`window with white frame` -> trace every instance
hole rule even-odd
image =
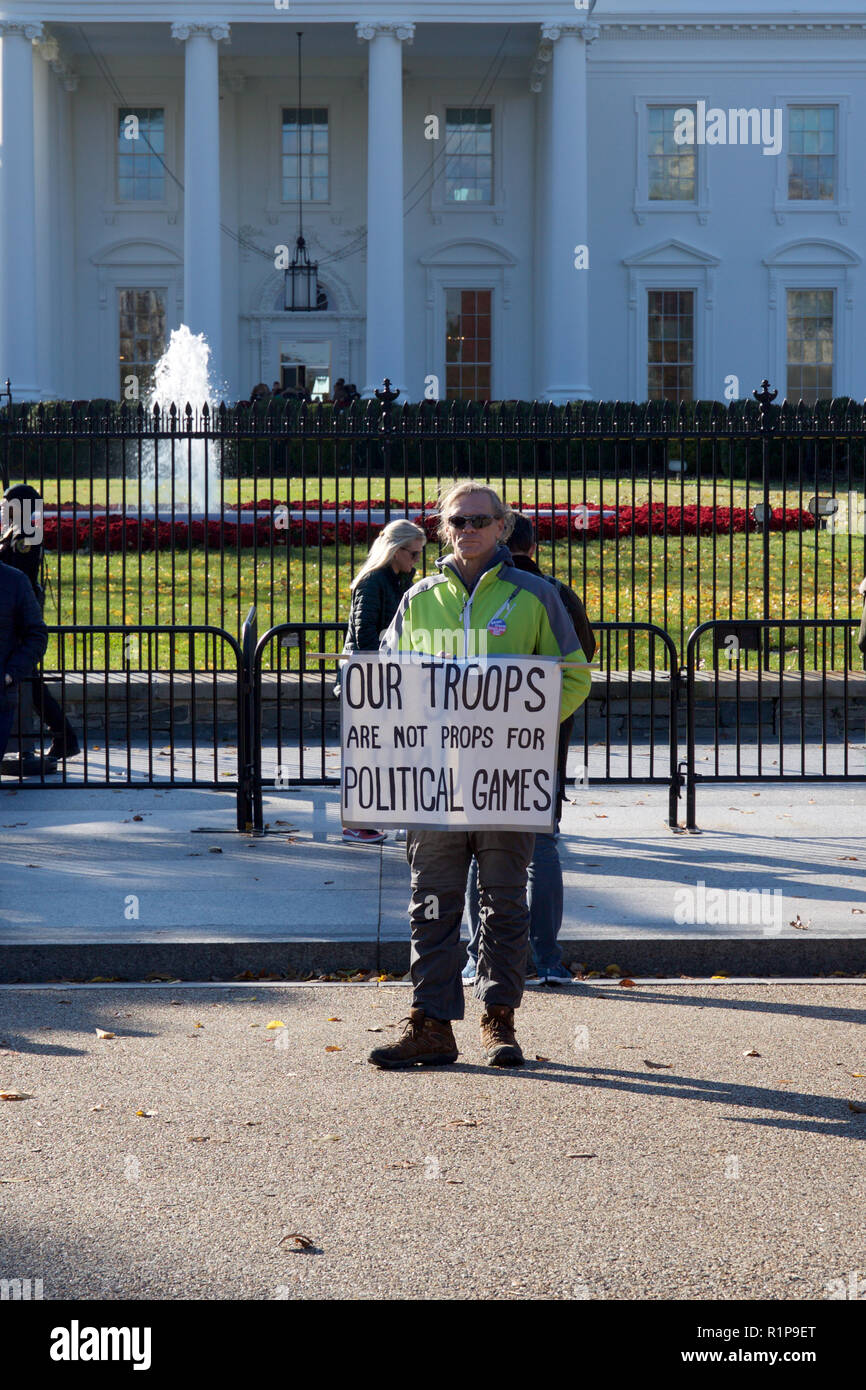
[[[164,201],[166,193],[165,151],[165,110],[161,107],[119,107],[117,113],[117,151],[116,180],[118,201]]]
[[[694,399],[695,301],[694,290],[648,290],[647,317],[647,393],[649,400],[666,400],[677,404]]]
[[[166,349],[166,292],[160,289],[146,288],[118,288],[119,370],[120,389],[118,399],[133,402],[145,400],[153,384],[154,366]]]
[[[787,345],[786,394],[789,401],[802,401],[812,405],[820,398],[833,398],[834,336],[834,290],[826,288],[822,289],[787,289]]]
[[[493,200],[493,141],[492,108],[447,107],[446,114],[445,170],[445,202],[459,204],[491,204]]]
[[[792,201],[835,201],[837,188],[838,127],[838,112],[835,106],[792,106],[788,107],[788,179],[787,198]]]
[[[282,180],[282,198],[284,202],[298,202],[299,179],[303,202],[327,202],[329,197],[329,125],[327,108],[318,107],[286,108],[282,108],[281,144]]]
[[[647,192],[649,201],[695,202],[697,194],[696,161],[695,147],[677,143],[674,135],[676,113],[685,110],[696,111],[694,106],[650,106],[647,111],[647,149],[648,167]]]
[[[484,401],[490,398],[492,355],[491,310],[492,291],[488,288],[446,287],[446,345],[445,359],[446,381],[446,399],[458,399]]]

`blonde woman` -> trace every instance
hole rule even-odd
[[[376,651],[379,647],[381,634],[388,629],[396,614],[402,598],[414,581],[415,568],[422,555],[426,542],[425,532],[417,525],[407,520],[397,520],[387,524],[372,545],[368,557],[351,584],[352,602],[343,652]],[[344,829],[343,839],[360,842],[377,843],[385,839],[385,832],[371,829]]]

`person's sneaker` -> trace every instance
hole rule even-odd
[[[481,1039],[488,1063],[493,1066],[508,1067],[519,1067],[524,1065],[524,1057],[515,1036],[514,1025],[514,1009],[505,1006],[489,1005],[481,1018]]]
[[[353,829],[345,828],[342,833],[343,840],[347,841],[365,843],[381,843],[386,837],[386,832],[377,830],[367,829]]]
[[[374,1048],[368,1055],[367,1062],[381,1068],[395,1068],[411,1066],[415,1064],[432,1065],[447,1065],[457,1060],[458,1051],[450,1022],[442,1021],[429,1017],[420,1008],[412,1008],[408,1017],[403,1021],[406,1025],[400,1038],[393,1044]]]
[[[461,973],[464,984],[472,984],[475,982],[477,970],[477,962],[469,955]]]
[[[538,983],[542,984],[555,985],[562,983],[572,983],[573,979],[572,975],[565,967],[560,964],[555,966],[543,967],[538,971]]]

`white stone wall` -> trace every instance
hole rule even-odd
[[[835,393],[866,397],[866,298],[863,279],[866,179],[859,132],[866,127],[866,15],[857,0],[836,0],[826,14],[805,15],[782,0],[742,1],[738,16],[700,0],[667,0],[662,10],[638,0],[599,0],[590,16],[562,0],[547,5],[421,0],[414,7],[294,1],[285,15],[266,3],[150,4],[146,24],[132,0],[54,0],[0,5],[5,90],[0,209],[0,378],[12,376],[16,394],[85,398],[117,394],[117,286],[152,285],[166,289],[170,328],[190,310],[208,317],[211,271],[184,263],[184,196],[169,178],[163,205],[131,210],[116,202],[113,187],[114,112],[118,90],[125,104],[166,107],[168,165],[185,184],[185,43],[171,36],[173,21],[229,25],[230,40],[214,36],[219,66],[219,220],[266,255],[219,231],[219,276],[210,328],[232,400],[278,375],[280,346],[295,337],[332,341],[332,373],[369,388],[380,382],[382,361],[409,399],[418,399],[431,372],[444,384],[444,286],[490,286],[493,290],[493,397],[588,395],[600,399],[646,397],[646,290],[663,287],[696,289],[697,396],[722,399],[726,376],[736,375],[743,396],[766,375],[785,392],[785,289],[827,287],[836,291]],[[835,205],[807,209],[784,205],[786,154],[768,158],[753,146],[703,148],[698,208],[675,211],[640,197],[644,105],[658,99],[728,107],[783,107],[789,100],[840,103],[840,191]],[[304,204],[304,231],[332,304],[328,315],[305,315],[297,329],[278,307],[283,279],[268,258],[279,243],[294,247],[298,213],[279,199],[279,109],[296,101],[294,45],[286,47],[280,27],[312,29],[333,23],[333,55],[319,47],[305,62],[303,105],[326,105],[330,111],[331,197],[326,207]],[[368,70],[371,42],[355,36],[368,14],[375,20],[402,21],[402,191],[385,151],[371,196],[405,208],[401,227],[386,219],[371,268],[366,251],[328,259],[356,242],[368,223]],[[494,109],[495,193],[490,207],[446,207],[427,173],[433,151],[424,136],[424,116],[471,103]],[[33,186],[9,188],[10,169],[22,176],[8,142],[26,134],[27,113],[9,96],[22,89],[20,28],[33,23]],[[391,296],[402,239],[403,356],[365,316],[370,285]],[[564,264],[572,224],[586,218],[589,272]],[[586,112],[573,94],[574,62],[586,68]],[[495,82],[481,85],[509,25],[504,60]],[[570,43],[567,86],[554,98],[556,65]],[[197,201],[198,225],[213,228],[207,187]],[[587,193],[581,192],[579,142],[587,152]],[[572,142],[576,158],[551,160]],[[260,40],[272,25],[274,54]]]

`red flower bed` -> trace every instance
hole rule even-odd
[[[75,521],[70,517],[46,517],[44,521],[44,549],[67,551],[88,548],[99,554],[125,549],[134,553],[203,546],[206,539],[209,549],[265,548],[286,542],[293,547],[371,542],[380,532],[384,523],[359,520],[319,521],[316,516],[320,504],[307,502],[303,508],[292,501],[289,509],[307,511],[307,519],[290,519],[287,526],[263,516],[242,525],[215,520],[171,523],[113,515],[90,516],[79,508]],[[571,514],[539,515],[536,529],[539,541],[565,540],[570,534],[588,539],[654,535],[725,535],[759,530],[752,514],[742,508],[651,505],[636,507],[620,506],[615,517],[573,508]],[[816,521],[809,511],[776,508],[773,512],[769,530],[811,530]],[[435,540],[438,517],[426,515],[423,523],[428,539]],[[270,509],[288,504],[263,499],[255,506]],[[398,498],[390,504],[396,510],[406,509]],[[355,512],[365,513],[368,503],[356,504]],[[380,498],[368,504],[375,509],[385,506]],[[322,500],[322,510],[333,510],[333,504]],[[421,507],[407,509],[420,516]],[[241,509],[251,509],[254,503],[244,503]]]

